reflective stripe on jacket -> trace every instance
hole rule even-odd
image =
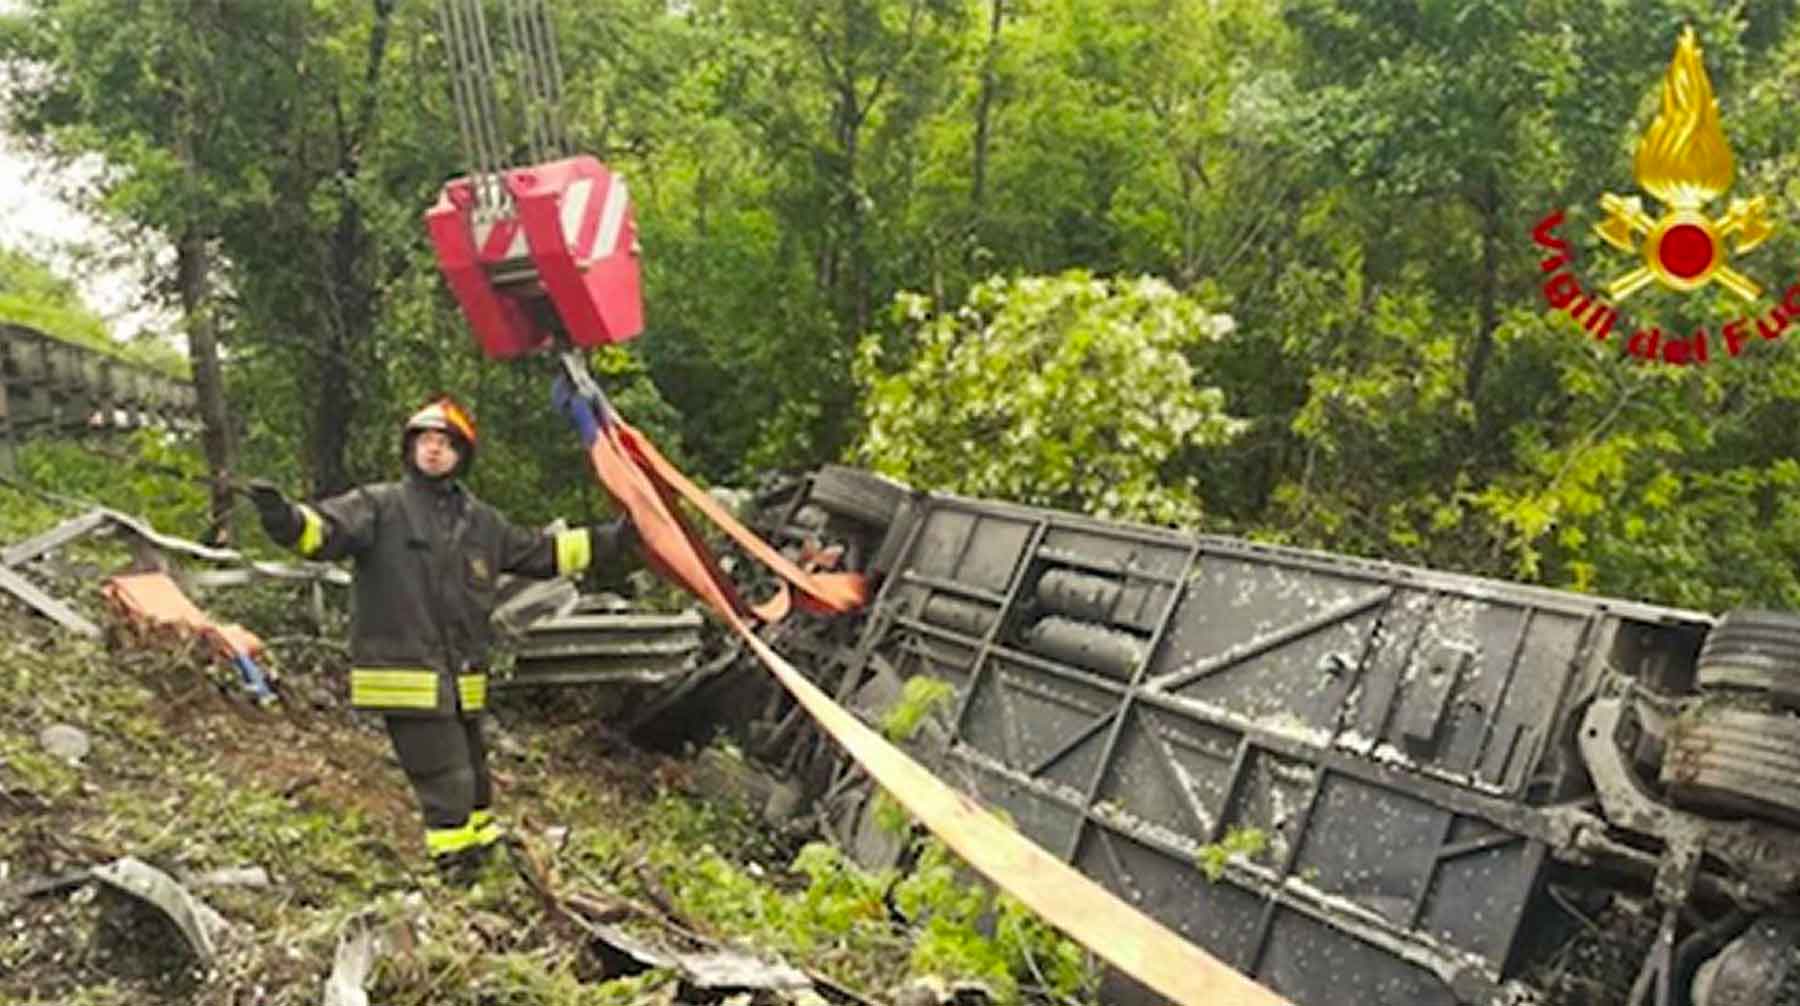
[[[434,713],[447,706],[466,712],[477,712],[485,708],[489,677],[483,672],[468,672],[455,675],[455,700],[452,706],[442,692],[450,676],[425,667],[405,668],[356,666],[351,669],[350,692],[352,705],[359,708],[392,711],[408,710]]]
[[[580,571],[589,559],[586,529],[557,536],[511,524],[495,508],[473,497],[455,483],[434,484],[411,476],[404,481],[363,486],[333,498],[299,507],[304,528],[295,549],[311,559],[354,559],[351,697],[354,706],[391,713],[444,716],[476,712],[485,706],[487,679],[484,673],[491,641],[489,618],[497,602],[497,578],[502,572],[541,579]],[[584,540],[576,546],[567,537],[578,533]]]

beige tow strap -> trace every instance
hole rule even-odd
[[[1060,930],[1139,982],[1182,1006],[1273,1006],[1286,1001],[1181,937],[1029,840],[964,794],[957,792],[832,700],[757,636],[739,612],[742,605],[699,540],[674,509],[673,497],[690,494],[646,463],[647,441],[615,415],[608,415],[588,453],[601,483],[634,520],[649,562],[706,601],[746,642],[772,674],[872,778],[967,863]]]
[[[1155,991],[1184,1006],[1256,1006],[1285,1003],[1282,998],[1194,946],[1018,833],[965,795],[954,790],[833,701],[754,634],[741,633],[766,666],[835,740],[882,786],[966,862],[1053,925]]]

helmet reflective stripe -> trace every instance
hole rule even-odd
[[[476,439],[475,427],[467,412],[451,399],[445,398],[433,402],[417,412],[408,420],[405,428],[407,432],[430,429],[452,432],[461,437],[468,446],[474,446]]]

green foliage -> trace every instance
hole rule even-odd
[[[914,737],[927,716],[949,704],[954,698],[954,687],[947,682],[927,675],[915,675],[905,681],[900,698],[882,719],[881,730],[890,741],[903,742]]]
[[[1253,860],[1267,850],[1269,843],[1268,834],[1262,829],[1254,827],[1234,826],[1229,828],[1220,841],[1202,846],[1196,855],[1195,864],[1210,882],[1216,882],[1223,874],[1226,864],[1234,858]]]
[[[801,849],[788,868],[806,882],[799,890],[782,891],[752,873],[751,865],[735,862],[717,850],[718,834],[686,851],[658,845],[649,850],[651,861],[663,866],[680,860],[684,869],[663,876],[683,910],[713,926],[735,932],[754,933],[758,944],[799,959],[832,963],[843,978],[865,985],[893,976],[870,970],[870,961],[892,954],[903,938],[891,928],[883,895],[894,879],[891,875],[864,871],[827,844],[811,843]]]
[[[909,294],[898,299],[893,314],[912,350],[898,367],[884,370],[879,339],[866,339],[859,355],[858,380],[865,393],[865,431],[856,448],[858,459],[915,486],[1080,510],[1104,516],[1167,523],[1193,523],[1200,515],[1200,487],[1170,470],[1169,461],[1183,448],[1226,444],[1243,426],[1225,412],[1222,390],[1200,386],[1185,353],[1201,343],[1227,337],[1231,319],[1206,313],[1197,304],[1156,279],[1107,281],[1074,271],[1060,276],[989,281],[973,289],[966,305],[955,312],[932,313],[925,298]]]
[[[1688,374],[1620,359],[1622,332],[1598,346],[1544,307],[1531,223],[1560,206],[1584,282],[1602,282],[1629,262],[1591,236],[1601,192],[1632,190],[1631,159],[1680,27],[1697,28],[1737,162],[1736,194],[1771,197],[1777,232],[1738,266],[1775,290],[1800,252],[1800,160],[1786,129],[1800,57],[1800,23],[1787,5],[1392,3],[1357,0],[1057,0],[1030,4],[868,0],[832,7],[788,0],[592,5],[553,0],[575,141],[629,178],[641,236],[648,331],[631,346],[592,355],[623,413],[707,483],[850,456],[929,488],[951,489],[1556,585],[1699,605],[1793,603],[1800,586],[1779,558],[1794,541],[1783,466],[1800,377],[1787,335]],[[475,404],[485,435],[474,488],[523,521],[596,515],[606,506],[567,430],[544,406],[548,361],[486,361],[476,350],[425,241],[419,215],[463,164],[432,5],[267,4],[227,17],[168,0],[27,0],[0,24],[0,54],[9,58],[10,128],[31,149],[65,159],[98,153],[110,169],[88,202],[125,222],[122,248],[203,225],[243,467],[306,494],[394,473],[395,424],[425,393],[447,387]],[[1626,314],[1684,332],[1750,311],[1727,296],[1636,293]],[[62,288],[9,257],[0,264],[0,313],[73,310]],[[92,335],[91,317],[38,315],[41,327]]]
[[[62,495],[95,502],[144,519],[163,532],[201,540],[209,526],[205,463],[192,441],[164,430],[142,429],[124,438],[88,444],[66,441],[30,441],[20,448],[17,459],[20,474],[30,485]]]
[[[923,841],[914,871],[894,886],[893,901],[901,913],[923,928],[913,947],[910,962],[914,972],[980,979],[990,985],[1001,1003],[1021,1002],[1020,978],[1030,975],[1041,979],[1040,993],[1063,999],[1091,998],[1098,974],[1082,948],[1042,923],[1010,895],[996,895],[984,884],[973,880],[966,867],[936,838]]]
[[[909,812],[883,788],[875,794],[871,815],[877,826],[884,833],[903,839],[910,836],[915,821]]]
[[[75,794],[79,788],[80,773],[67,763],[38,750],[25,739],[8,738],[0,747],[0,763],[4,763],[8,775],[16,786],[50,800],[65,799]]]
[[[864,870],[831,845],[809,842],[786,864],[790,882],[776,886],[750,855],[757,843],[743,839],[750,822],[725,807],[664,794],[638,819],[637,832],[598,839],[589,849],[603,871],[647,860],[686,915],[721,930],[754,934],[756,944],[813,963],[835,977],[868,988],[891,988],[913,975],[987,980],[1007,1003],[1019,1003],[1027,986],[1043,994],[1071,996],[1090,987],[1098,973],[1079,948],[1048,929],[1010,898],[996,896],[978,882],[934,838],[926,841],[911,872]]]
[[[103,320],[83,303],[73,284],[57,276],[45,265],[22,252],[0,248],[0,319],[39,330],[56,338],[94,348],[108,348],[114,346]]]
[[[635,976],[596,983],[584,981],[577,973],[577,963],[565,954],[546,959],[542,953],[501,953],[488,959],[470,991],[479,997],[478,1001],[496,1006],[535,1006],[540,1003],[561,1006],[627,1006],[656,1000],[658,992],[675,980],[669,971],[654,969]]]
[[[63,517],[72,515],[65,512],[66,508],[58,507],[20,483],[0,483],[0,541],[18,541],[49,528]]]

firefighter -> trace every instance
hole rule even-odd
[[[429,856],[446,876],[461,883],[472,879],[502,833],[492,808],[492,788],[479,716],[486,705],[489,617],[496,603],[496,578],[503,573],[539,578],[576,575],[591,564],[619,559],[636,539],[629,521],[619,521],[553,534],[520,528],[461,486],[477,449],[476,429],[469,413],[449,397],[438,397],[416,412],[404,425],[400,444],[406,475],[401,481],[365,485],[317,503],[292,504],[275,486],[260,480],[249,487],[264,529],[274,541],[312,560],[354,560],[350,693],[352,706],[381,713],[395,752],[420,804]]]

